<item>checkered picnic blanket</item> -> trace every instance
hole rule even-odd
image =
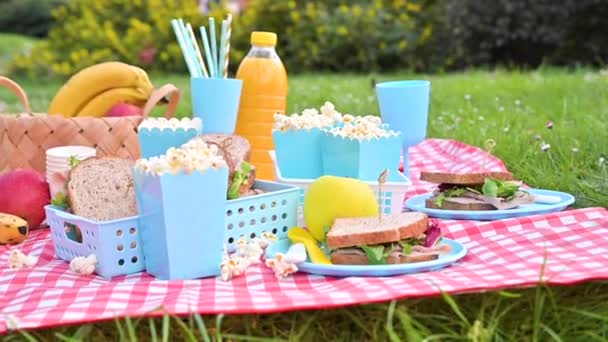
[[[40,257],[33,269],[12,270],[7,267],[8,247],[0,246],[0,334],[15,328],[27,329],[97,321],[132,315],[159,315],[165,312],[182,315],[194,312],[204,314],[263,313],[344,306],[406,298],[438,295],[442,291],[453,293],[477,292],[512,287],[533,286],[541,281],[551,284],[569,284],[598,279],[608,279],[608,211],[603,208],[588,208],[539,216],[490,222],[443,221],[447,237],[461,241],[468,249],[468,255],[455,264],[439,271],[383,278],[335,278],[298,273],[279,282],[265,266],[252,266],[246,274],[226,283],[216,278],[186,281],[157,281],[146,272],[107,280],[94,276],[79,276],[69,271],[67,263],[54,258],[54,249],[47,230],[34,231],[26,242],[18,246],[22,252]],[[456,141],[432,139],[422,143],[410,151],[414,185],[408,196],[426,192],[434,186],[417,181],[420,169],[448,169],[475,170],[483,163],[495,170],[505,169],[503,163],[495,158],[485,161],[483,151]]]

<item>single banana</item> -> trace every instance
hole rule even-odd
[[[19,217],[10,214],[0,213],[0,244],[17,244],[23,242],[26,238],[29,231],[27,221]]]
[[[121,103],[126,103],[138,106],[139,107],[143,107],[149,96],[148,93],[138,88],[113,88],[100,93],[90,100],[83,108],[79,110],[76,116],[88,116],[103,117],[115,105]]]
[[[136,88],[149,95],[155,89],[145,71],[141,68],[120,62],[104,62],[83,69],[71,77],[60,89],[52,100],[47,113],[71,117],[77,115],[94,97],[105,91],[115,88]]]

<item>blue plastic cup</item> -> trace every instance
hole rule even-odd
[[[380,83],[376,85],[376,88],[382,121],[389,124],[391,128],[402,133],[403,141],[403,150],[404,174],[409,177],[409,155],[408,148],[421,142],[426,138],[430,95],[430,81],[422,80],[405,80]]]
[[[203,133],[214,133],[233,134],[235,131],[238,112],[242,87],[242,80],[237,79],[196,77],[191,77],[192,106],[193,116],[198,117],[203,120]]]

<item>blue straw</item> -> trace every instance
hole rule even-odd
[[[222,22],[221,29],[221,34],[220,45],[218,61],[217,68],[219,76],[219,78],[223,78],[223,67],[225,59],[226,40],[227,38],[227,28],[228,24],[227,20],[223,20]]]
[[[181,50],[188,69],[192,77],[196,74],[196,73],[188,57],[188,50],[184,41],[180,27],[180,26],[177,20],[173,19],[171,23],[179,45]]]
[[[215,69],[218,64],[217,63],[217,55],[216,36],[216,32],[215,21],[213,17],[209,17],[209,28],[210,32],[211,48],[212,58],[213,64]],[[219,69],[216,69],[215,75],[217,76],[219,72]]]
[[[213,60],[207,36],[206,30],[204,26],[200,26],[200,30],[203,42],[203,46],[209,69],[209,73],[210,77],[215,77],[215,65],[213,62]]]
[[[195,57],[195,51],[192,40],[182,19],[180,18],[178,21],[182,34],[186,47],[188,50],[188,57],[192,66],[193,66],[195,71],[194,76],[197,77],[201,77],[202,75],[201,68],[198,61]]]

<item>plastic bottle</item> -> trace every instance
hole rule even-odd
[[[252,147],[251,163],[257,168],[256,177],[260,179],[275,180],[274,166],[268,152],[274,149],[272,137],[273,117],[276,112],[285,113],[288,87],[286,70],[275,50],[277,34],[269,32],[252,32],[250,39],[252,46],[248,54],[241,63],[237,71],[236,78],[241,79],[243,83],[236,129],[236,133],[248,139]]]

